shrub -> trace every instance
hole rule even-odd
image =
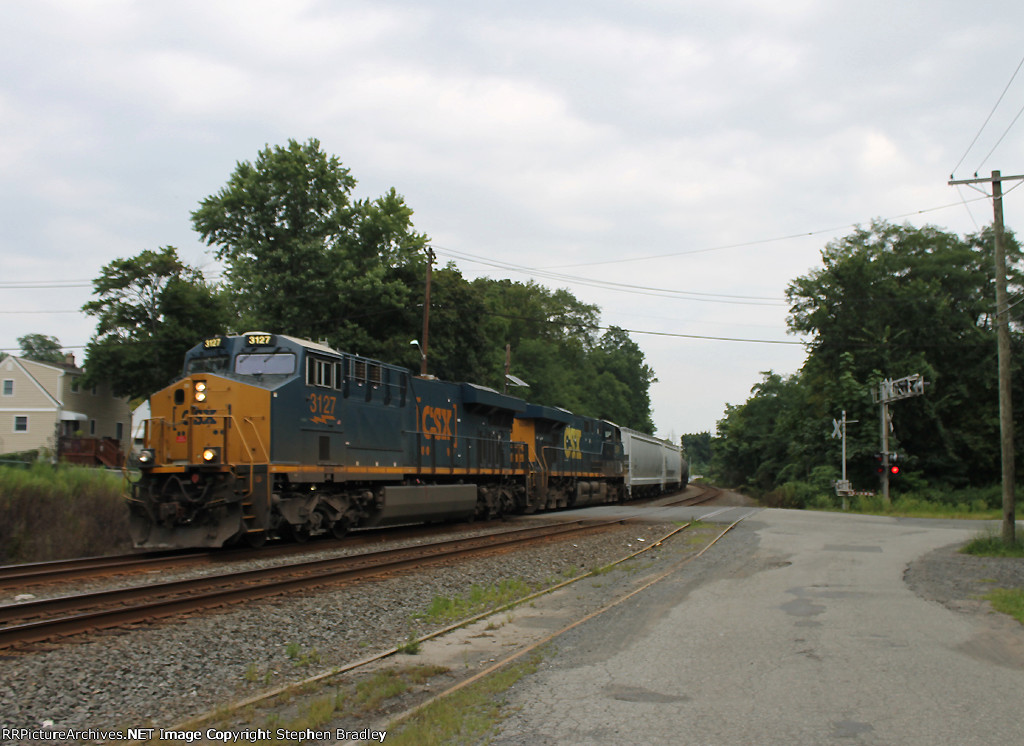
[[[0,466],[0,562],[5,564],[41,561],[74,557],[117,553],[129,550],[128,513],[123,501],[124,481],[120,474],[84,467],[36,462],[29,468]]]

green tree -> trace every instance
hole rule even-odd
[[[712,458],[712,437],[709,431],[698,433],[685,434],[681,436],[681,443],[690,465],[691,476],[707,475]]]
[[[86,382],[108,381],[115,394],[134,398],[148,394],[162,387],[181,374],[184,353],[203,337],[223,333],[228,317],[223,299],[216,290],[205,282],[200,271],[183,263],[174,247],[168,246],[157,251],[145,250],[135,257],[115,259],[103,268],[100,277],[93,281],[93,294],[99,297],[83,305],[83,311],[97,319],[97,329],[86,349]]]
[[[717,423],[718,437],[713,442],[712,470],[716,478],[731,486],[745,487],[760,495],[787,481],[798,479],[810,471],[802,448],[806,440],[802,431],[809,421],[805,391],[798,374],[786,378],[770,371],[763,373],[763,380],[752,388],[752,395],[743,405],[728,405],[723,419]]]
[[[239,162],[227,185],[216,194],[203,199],[191,218],[195,229],[225,264],[226,282],[242,326],[274,330],[316,340],[325,339],[336,346],[371,357],[396,346],[396,340],[412,333],[410,310],[425,272],[426,236],[412,230],[412,211],[394,189],[374,200],[352,200],[356,180],[336,157],[325,154],[316,139],[301,144],[291,139],[286,147],[265,147],[253,163]]]
[[[816,479],[824,468],[839,470],[841,442],[829,438],[831,421],[846,410],[848,419],[858,421],[848,428],[848,468],[853,482],[870,488],[877,478],[871,454],[879,450],[879,409],[870,396],[880,380],[919,373],[931,384],[925,395],[893,404],[889,450],[898,451],[905,471],[921,476],[937,486],[985,485],[999,479],[995,346],[992,315],[993,300],[992,235],[989,229],[963,239],[930,226],[919,228],[877,222],[829,244],[823,249],[821,267],[793,281],[786,292],[791,305],[790,328],[811,336],[808,358],[799,373],[788,380],[769,373],[744,405],[728,408],[715,443],[714,470],[732,485],[750,485],[763,492],[789,482]],[[1013,293],[1022,290],[1019,246],[1009,235],[1010,283]],[[1015,347],[1021,351],[1021,335],[1015,331]]]
[[[646,364],[643,352],[622,328],[612,326],[604,333],[590,355],[591,362],[597,375],[593,380],[590,397],[596,408],[596,416],[614,421],[622,425],[650,434],[654,433],[654,424],[651,418],[649,386],[657,380],[653,369]]]
[[[901,402],[892,408],[895,423],[890,449],[903,451],[909,459],[904,464],[952,486],[991,482],[999,473],[996,407],[995,342],[992,314],[994,292],[992,232],[988,229],[963,239],[930,226],[919,228],[878,222],[825,246],[822,268],[792,282],[787,293],[791,303],[791,328],[812,335],[811,352],[803,370],[816,395],[829,391],[823,382],[846,376],[868,392],[882,379],[921,373],[932,385],[925,396]],[[833,409],[851,408],[866,428],[875,432],[873,452],[878,450],[877,430],[866,423],[878,422],[877,407],[868,404],[863,393],[850,407],[839,401]],[[1020,246],[1010,234],[1007,242],[1011,293],[1021,291]]]
[[[510,345],[512,362],[511,372],[530,385],[528,392],[518,391],[535,403],[562,407],[578,413],[594,415],[587,391],[588,381],[595,373],[587,357],[595,345],[595,331],[599,325],[598,307],[581,302],[565,289],[552,291],[533,282],[524,283],[484,278],[475,281],[474,286],[484,299],[488,317],[483,329],[488,340],[487,357],[488,382],[500,390],[504,379],[505,345]]]
[[[55,337],[36,333],[32,333],[18,338],[19,345],[21,352],[21,357],[32,360],[48,363],[63,363],[65,358],[59,340]]]

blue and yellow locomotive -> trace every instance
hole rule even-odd
[[[241,541],[255,546],[278,536],[303,540],[318,534],[344,535],[350,528],[496,516],[623,500],[630,492],[621,429],[611,423],[528,402],[484,387],[413,375],[408,370],[285,335],[257,332],[205,339],[186,354],[183,378],[151,396],[139,479],[128,498],[133,542],[139,547],[216,547]],[[659,440],[671,459],[685,465],[677,447]],[[662,483],[662,490],[679,485],[680,468],[673,466],[674,484]]]

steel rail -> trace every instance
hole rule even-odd
[[[93,629],[106,628],[180,614],[249,599],[281,594],[299,588],[396,571],[429,562],[515,546],[561,535],[594,530],[623,523],[625,519],[618,518],[608,521],[559,523],[425,545],[387,550],[156,584],[0,606],[0,622],[34,619],[0,628],[0,649],[24,642],[34,642]],[[75,611],[81,612],[66,616],[37,619],[41,615]],[[92,611],[80,611],[101,605],[108,606]]]

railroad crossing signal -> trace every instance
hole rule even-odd
[[[872,391],[873,401],[880,405],[881,437],[882,450],[875,458],[881,460],[876,470],[880,475],[882,497],[885,504],[889,505],[889,477],[900,474],[900,467],[891,462],[896,460],[889,457],[896,455],[888,453],[888,437],[892,426],[888,406],[891,402],[922,395],[927,384],[920,374],[913,374],[897,380],[887,379],[879,382],[877,390]]]

